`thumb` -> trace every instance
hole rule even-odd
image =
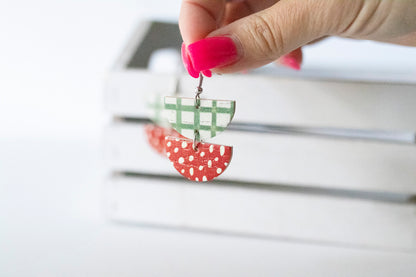
[[[198,72],[211,69],[215,72],[222,73],[234,72],[258,67],[274,61],[280,57],[305,44],[320,37],[333,33],[337,26],[336,22],[330,22],[330,18],[338,18],[332,15],[331,3],[338,1],[318,0],[313,1],[309,0],[281,0],[271,7],[236,21],[209,34],[207,38],[188,45],[185,54],[194,69]]]

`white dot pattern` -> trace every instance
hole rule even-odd
[[[219,145],[202,142],[198,145],[198,149],[196,152],[193,148],[192,140],[184,138],[177,139],[169,136],[164,144],[166,148],[166,153],[175,168],[185,177],[194,181],[209,181],[223,173],[227,167],[232,155],[232,147]]]
[[[222,144],[220,147],[220,155],[223,156],[225,152],[225,148]]]

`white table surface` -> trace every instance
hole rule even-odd
[[[106,221],[101,204],[104,173],[101,169],[101,130],[107,119],[102,109],[102,89],[107,72],[141,16],[155,16],[161,18],[176,18],[180,0],[170,1],[155,0],[150,2],[129,0],[119,1],[63,1],[42,0],[38,1],[0,1],[0,276],[413,276],[416,271],[416,257],[405,253],[392,254],[380,251],[350,249],[280,241],[117,225]],[[341,66],[352,69],[365,66],[401,70],[413,70],[416,63],[415,49],[387,46],[377,46],[368,42],[347,42],[343,40],[333,40],[307,50],[304,68],[324,66]],[[327,51],[339,45],[352,49],[340,58],[336,51]],[[367,54],[362,54],[362,49],[368,49]]]

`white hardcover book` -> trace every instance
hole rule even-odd
[[[211,184],[197,184],[186,181],[141,177],[114,176],[107,181],[105,203],[109,217],[114,221],[139,224],[192,229],[243,235],[267,237],[337,245],[415,251],[416,243],[416,206],[412,204],[338,197],[326,195],[310,195],[288,191],[281,191],[264,187],[260,189],[252,186],[241,187],[231,183]]]
[[[233,156],[230,167],[218,178],[224,180],[312,187],[406,194],[414,194],[416,190],[416,146],[409,144],[401,144],[367,141],[284,135],[227,131],[210,142],[234,146]],[[153,174],[178,175],[167,158],[156,153],[148,143],[143,124],[119,122],[111,125],[105,130],[105,159],[110,171],[149,173]]]

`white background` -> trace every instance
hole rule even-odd
[[[301,276],[294,259],[284,258],[293,251],[307,272],[319,275],[343,273],[347,276],[351,267],[378,276],[394,275],[383,266],[394,259],[406,270],[411,264],[408,256],[392,258],[388,254],[368,251],[360,252],[370,262],[362,263],[356,250],[347,249],[335,257],[330,247],[318,248],[311,246],[304,251],[305,246],[273,241],[237,238],[120,226],[109,223],[105,220],[100,206],[103,174],[100,170],[100,143],[101,130],[107,119],[102,107],[102,92],[106,74],[140,19],[146,17],[176,20],[179,8],[179,0],[123,1],[86,0],[60,1],[8,1],[0,0],[0,276],[244,276]],[[402,73],[415,72],[416,49],[341,40],[331,40],[305,50],[305,69],[331,68],[350,70],[375,70]]]

